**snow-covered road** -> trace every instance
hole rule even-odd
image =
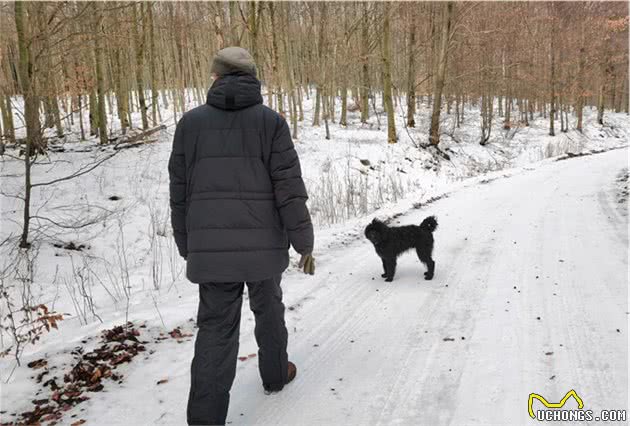
[[[255,357],[239,363],[228,419],[233,425],[252,424],[311,425],[315,424],[500,425],[534,424],[527,411],[528,394],[535,392],[556,403],[572,388],[584,401],[584,409],[627,409],[628,355],[628,241],[627,220],[613,196],[615,175],[628,164],[626,149],[536,166],[508,178],[470,186],[399,218],[401,224],[419,223],[426,215],[435,214],[439,220],[435,248],[436,275],[433,281],[422,280],[423,267],[412,253],[401,257],[394,283],[385,283],[381,277],[381,263],[365,238],[321,254],[315,277],[290,272],[285,278],[284,286],[290,341],[290,358],[298,365],[298,378],[281,393],[270,396],[263,395]],[[141,365],[131,365],[124,384],[88,402],[80,416],[98,424],[176,424],[184,424],[192,341],[161,348]],[[244,302],[240,355],[255,353],[252,316]],[[156,388],[154,379],[169,376],[169,382]],[[574,399],[565,407],[576,408]],[[536,400],[534,410],[543,407]]]
[[[289,314],[300,332],[291,335],[290,354],[299,367],[299,378],[282,393],[269,397],[262,394],[255,362],[240,369],[233,390],[229,418],[235,424],[498,424],[526,424],[533,421],[527,414],[528,394],[535,392],[556,403],[572,388],[582,397],[586,409],[627,408],[627,264],[628,244],[627,219],[621,216],[613,198],[612,183],[617,172],[628,163],[626,150],[617,151],[559,162],[507,179],[498,180],[462,191],[403,217],[401,223],[419,223],[427,214],[436,214],[439,221],[436,242],[437,273],[433,282],[421,279],[422,268],[414,254],[405,255],[399,262],[398,275],[392,284],[382,282],[379,261],[368,242],[361,241],[338,253],[335,260],[321,267],[310,285],[318,289]]]

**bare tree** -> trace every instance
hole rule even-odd
[[[439,128],[440,114],[442,99],[442,95],[445,79],[449,45],[451,30],[451,21],[454,7],[453,2],[448,2],[443,5],[443,14],[441,31],[440,46],[438,54],[438,59],[433,96],[434,100],[429,133],[430,144],[438,146],[439,142]]]

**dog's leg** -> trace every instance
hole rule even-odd
[[[434,274],[435,263],[431,257],[431,254],[424,251],[420,248],[416,248],[417,254],[421,262],[425,264],[428,270],[424,274],[425,280],[430,280],[433,278]]]
[[[386,262],[384,258],[381,258],[384,272],[384,273],[380,276],[384,278],[387,277],[387,266]]]
[[[431,280],[432,279],[434,275],[435,263],[431,258],[429,258],[426,263],[428,268],[428,271],[424,273],[426,281],[427,280]]]
[[[391,282],[393,279],[395,274],[396,266],[396,258],[388,258],[384,260],[386,272],[386,282]]]

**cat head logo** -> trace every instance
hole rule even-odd
[[[569,398],[573,397],[576,401],[579,409],[583,409],[584,405],[582,399],[578,395],[575,390],[571,389],[558,403],[552,403],[548,402],[545,398],[538,394],[534,393],[530,393],[528,400],[528,411],[531,418],[536,418],[532,407],[534,399],[539,400],[545,407],[550,408],[562,408]]]

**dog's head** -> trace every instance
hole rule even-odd
[[[382,222],[375,218],[371,223],[366,226],[365,231],[365,235],[367,239],[371,241],[375,245],[380,243],[385,240],[386,234],[388,229],[386,224]]]

